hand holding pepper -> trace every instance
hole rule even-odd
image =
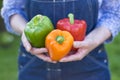
[[[60,62],[67,62],[74,61],[81,60],[86,56],[87,56],[90,51],[95,48],[95,45],[93,41],[89,40],[86,40],[82,41],[74,41],[73,47],[76,48],[78,48],[78,50],[73,54],[65,57],[60,60]]]
[[[24,33],[24,31],[21,38],[23,45],[27,51],[28,52],[29,52],[33,55],[34,55],[39,58],[43,60],[44,61],[45,61],[49,62],[54,63],[51,59],[51,58],[43,54],[43,53],[47,53],[49,51],[45,48],[38,48],[32,47],[28,40],[27,39]]]
[[[79,48],[78,49],[76,53],[65,57],[60,60],[60,62],[67,62],[81,60],[85,57],[94,49],[104,42],[105,40],[109,39],[111,35],[109,30],[103,26],[101,27],[96,28],[87,35],[83,41],[74,41],[73,47],[74,45],[75,48]],[[106,32],[106,36],[105,34]]]
[[[27,24],[24,30],[24,33],[22,35],[22,40],[23,44],[27,51],[41,59],[45,61],[51,62],[51,61],[50,57],[47,56],[42,53],[46,53],[48,52],[46,48],[45,47],[45,38],[49,32],[53,30],[54,28],[52,23],[50,19],[46,16],[41,15],[37,15],[31,19]]]

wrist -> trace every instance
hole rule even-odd
[[[21,35],[24,31],[25,25],[26,27],[27,22],[22,16],[18,14],[15,14],[10,17],[10,22],[11,26],[15,32]]]
[[[111,33],[110,32],[107,28],[103,27],[99,27],[97,28],[96,28],[85,37],[85,40],[87,40],[92,43],[94,43],[92,44],[96,46],[96,47],[103,43],[108,39],[111,37]]]

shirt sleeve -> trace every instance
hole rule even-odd
[[[120,32],[120,0],[103,0],[102,4],[99,11],[100,18],[99,16],[97,27],[103,26],[109,29],[112,35],[112,37],[105,41],[107,42],[107,43],[112,41],[116,35]]]
[[[1,15],[4,20],[5,26],[7,30],[8,31],[12,33],[16,33],[15,32],[12,28],[10,24],[10,17],[15,14],[19,14],[24,17],[25,17],[24,7],[25,5],[25,0],[3,0],[3,6],[1,10]]]

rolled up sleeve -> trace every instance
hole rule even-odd
[[[110,31],[112,35],[111,38],[110,38],[107,40],[106,41],[107,43],[112,41],[116,35],[120,32],[120,0],[103,0],[102,4],[100,8],[99,14],[101,14],[100,18],[99,16],[97,27],[101,27],[102,26],[107,28],[108,30],[109,28],[109,32]]]
[[[7,30],[8,31],[12,33],[16,33],[15,32],[12,28],[10,24],[10,17],[15,14],[19,14],[25,18],[26,17],[24,9],[25,4],[25,0],[3,0],[3,6],[1,10],[1,15],[4,20],[5,26]]]

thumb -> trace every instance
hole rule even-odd
[[[31,46],[24,33],[23,33],[21,38],[23,45],[28,52],[31,50]]]
[[[38,54],[43,53],[47,53],[48,52],[46,48],[32,48],[30,52],[33,54],[37,55]]]

